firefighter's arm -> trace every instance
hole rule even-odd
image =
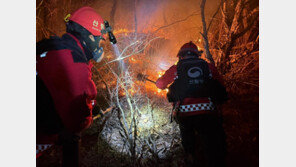
[[[74,90],[78,90],[77,91],[74,95],[73,93],[73,98],[70,104],[70,111],[71,115],[68,116],[73,116],[73,122],[70,123],[70,126],[73,131],[78,132],[88,128],[91,124],[93,120],[92,119],[92,111],[97,92],[96,91],[95,85],[91,78],[91,74],[90,71],[85,74],[81,74],[81,78],[76,78],[72,80]]]
[[[165,73],[165,74],[158,79],[157,78],[156,85],[159,89],[163,89],[167,88],[168,85],[173,82],[177,75],[177,66],[175,65],[171,66]]]
[[[228,97],[227,91],[225,87],[224,82],[222,77],[219,73],[214,64],[209,64],[209,67],[212,73],[213,82],[212,80],[211,84],[211,88],[212,90],[211,97],[213,101],[214,101],[216,105],[221,104],[222,104],[227,101]]]
[[[63,83],[60,91],[63,92],[60,97],[58,97],[60,103],[59,113],[64,124],[67,129],[72,132],[79,132],[87,128],[91,125],[92,121],[92,114],[93,102],[95,99],[97,94],[95,85],[91,78],[91,70],[88,64],[84,63],[77,63],[73,62],[72,55],[71,57],[65,56],[59,56],[65,60],[60,60],[61,66],[60,74],[62,75],[63,79]]]
[[[210,63],[208,65],[210,70],[211,70],[212,75],[213,79],[215,79],[219,81],[223,86],[224,84],[224,82],[222,77],[219,73],[217,69],[214,64]]]

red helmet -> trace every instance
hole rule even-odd
[[[184,44],[180,49],[177,56],[180,57],[181,55],[181,57],[186,54],[189,55],[190,55],[194,54],[198,56],[202,53],[203,53],[203,51],[199,51],[196,45],[191,41],[189,42]]]
[[[70,20],[80,25],[89,31],[92,35],[97,36],[101,36],[101,30],[104,29],[104,21],[100,15],[96,13],[96,12],[93,8],[89,7],[83,7],[73,12],[75,13],[72,13],[69,19]]]

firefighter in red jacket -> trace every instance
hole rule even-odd
[[[56,36],[37,43],[37,47],[36,68],[37,72],[36,76],[37,84],[37,153],[49,147],[53,144],[62,144],[63,148],[63,166],[78,166],[80,132],[88,128],[92,122],[92,109],[94,105],[97,93],[95,84],[92,79],[92,75],[91,71],[92,65],[90,61],[92,59],[98,62],[103,58],[103,48],[99,46],[102,39],[105,26],[103,19],[90,7],[82,7],[70,15],[66,19],[66,33],[61,38]]]
[[[220,166],[224,166],[224,159],[226,147],[224,130],[222,126],[221,117],[216,108],[216,105],[223,102],[226,97],[226,91],[222,84],[223,84],[222,79],[214,65],[206,62],[200,58],[202,51],[198,50],[197,46],[190,41],[182,46],[178,54],[179,60],[177,64],[170,67],[156,82],[156,86],[161,89],[165,89],[170,84],[168,96],[168,100],[174,104],[174,109],[173,116],[178,123],[181,132],[182,144],[187,155],[186,161],[188,165],[199,166],[209,166],[213,167]]]

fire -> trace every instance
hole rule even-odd
[[[159,71],[158,73],[158,77],[160,77],[166,72],[162,71]]]
[[[129,60],[129,62],[134,63],[138,63],[138,62],[135,58],[131,57]]]
[[[132,95],[133,94],[135,93],[134,89],[129,89],[129,91]]]
[[[157,88],[155,84],[150,82],[144,82],[146,83],[142,86],[144,86],[146,91],[154,94],[158,96],[160,96],[165,97],[168,91],[168,89],[164,89],[164,90]],[[165,73],[165,71],[159,71],[157,72],[151,72],[152,75],[148,75],[148,78],[154,81],[155,81]]]
[[[126,34],[131,32],[131,31],[127,29],[117,29],[113,31],[113,34],[116,34],[114,35],[119,34],[123,34],[128,35]]]

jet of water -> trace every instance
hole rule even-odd
[[[125,65],[123,59],[120,59],[121,58],[121,54],[117,45],[118,44],[112,44],[113,49],[115,54],[117,58],[118,59],[119,59],[120,69],[122,72],[125,71]]]

